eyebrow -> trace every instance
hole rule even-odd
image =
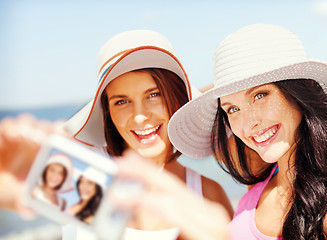
[[[124,95],[114,95],[112,96],[107,100],[110,101],[113,99],[118,98],[125,98],[128,96]]]
[[[145,93],[149,93],[156,90],[159,90],[158,87],[155,87],[151,88],[145,91]]]
[[[249,95],[250,94],[258,88],[262,86],[263,85],[258,85],[260,86],[256,86],[249,89],[245,92],[245,95]]]
[[[245,95],[249,95],[258,88],[262,86],[263,85],[258,85],[260,86],[256,86],[249,89],[245,92]],[[222,102],[221,107],[228,105],[234,105],[232,103],[226,102],[224,103],[223,104]]]
[[[111,96],[108,100],[109,101],[116,98],[126,98],[129,96],[125,95],[115,95]],[[157,88],[159,87],[152,87],[154,88],[150,88],[145,91],[144,94],[146,94],[159,89]]]

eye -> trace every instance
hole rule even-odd
[[[257,100],[262,98],[268,94],[266,93],[259,93],[254,96],[254,100]]]
[[[116,104],[113,105],[122,105],[127,103],[128,101],[125,99],[121,99],[123,100],[120,100],[114,103]]]
[[[240,110],[238,107],[231,107],[227,109],[227,113],[230,114],[232,114]]]
[[[149,94],[149,96],[150,98],[159,97],[161,96],[160,92],[156,92]]]

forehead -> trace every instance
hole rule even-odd
[[[129,72],[121,75],[113,80],[108,85],[106,89],[107,93],[110,94],[116,92],[141,91],[145,89],[155,87],[157,86],[155,81],[149,72],[143,71],[132,71],[134,72]]]
[[[265,89],[266,90],[279,90],[277,86],[276,85],[272,83],[267,83],[269,84],[265,84],[249,88],[238,92],[234,93],[221,97],[220,96],[221,103],[228,102],[235,100],[242,97],[246,97],[257,90]]]
[[[54,169],[63,169],[64,168],[62,164],[58,163],[51,163],[49,166],[49,168]]]

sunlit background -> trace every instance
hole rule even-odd
[[[197,87],[204,86],[212,82],[212,59],[214,51],[219,42],[229,34],[246,25],[256,23],[266,23],[284,26],[297,34],[301,39],[309,57],[327,61],[327,0],[276,0],[272,1],[256,0],[220,0],[205,1],[179,0],[147,1],[143,0],[133,1],[90,1],[82,0],[30,1],[0,0],[0,7],[0,112],[0,118],[7,116],[15,116],[21,112],[30,111],[38,117],[52,120],[69,117],[93,97],[97,86],[96,73],[96,64],[98,51],[107,40],[120,32],[135,29],[148,29],[160,32],[168,38],[174,46],[175,52],[184,66],[193,85]],[[18,218],[8,215],[0,215],[0,239],[24,239],[20,232],[38,228],[30,222],[24,223],[19,227],[10,225],[10,221],[17,222]],[[237,199],[242,191],[236,190],[228,192],[231,197]],[[32,239],[47,239],[38,237]],[[229,180],[221,184],[226,184]]]
[[[259,22],[280,25],[290,29],[300,37],[310,57],[327,60],[327,1],[297,0],[285,0],[265,1],[261,0],[245,1],[192,1],[181,0],[147,1],[143,0],[135,1],[60,1],[17,1],[1,0],[0,5],[1,32],[0,47],[1,56],[0,69],[1,84],[0,91],[0,109],[16,109],[74,104],[78,104],[88,101],[93,95],[96,88],[96,60],[99,49],[109,38],[120,32],[133,29],[148,29],[160,32],[171,41],[179,58],[184,65],[192,83],[196,86],[200,87],[212,81],[212,58],[214,50],[220,41],[229,34],[246,25]]]

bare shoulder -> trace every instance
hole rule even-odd
[[[72,205],[68,210],[68,213],[72,215],[74,215],[78,212],[80,208],[78,204],[76,204]]]
[[[234,211],[231,203],[225,191],[222,186],[218,183],[210,179],[203,176],[201,176],[202,182],[202,188],[203,196],[207,199],[221,204],[225,207],[228,212],[230,216],[231,219]]]

